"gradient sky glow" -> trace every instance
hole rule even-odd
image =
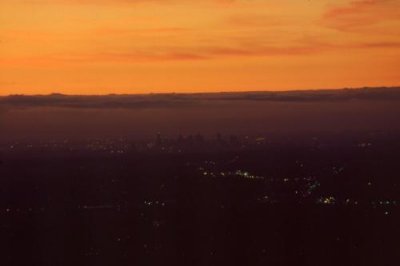
[[[136,0],[0,0],[0,94],[45,94],[55,92],[70,94],[96,94],[121,93],[278,90],[400,85],[400,0]]]

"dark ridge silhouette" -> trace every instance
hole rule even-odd
[[[329,90],[291,91],[277,92],[232,92],[210,93],[199,93],[187,94],[183,93],[155,94],[121,95],[112,94],[108,95],[65,95],[56,93],[48,95],[13,95],[0,97],[0,105],[7,107],[52,107],[75,108],[124,108],[128,109],[145,108],[164,108],[177,107],[200,106],[205,103],[209,104],[218,103],[224,101],[254,101],[287,102],[333,102],[355,100],[394,101],[400,100],[400,87],[380,87],[378,88],[367,88],[351,89]]]

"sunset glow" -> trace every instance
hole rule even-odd
[[[156,92],[198,92],[307,89],[377,86],[400,86],[400,1],[396,0],[208,0],[200,1],[182,0],[2,0],[0,4],[0,94],[45,94],[55,92],[70,94],[145,93]]]

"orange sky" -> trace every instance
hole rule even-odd
[[[0,0],[0,94],[43,94],[55,92],[75,94],[221,91],[260,90],[278,90],[400,85],[400,0],[176,0]]]

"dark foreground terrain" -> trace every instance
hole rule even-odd
[[[25,142],[19,141],[2,143],[0,157],[0,241],[1,265],[39,265],[43,266],[72,265],[191,265],[390,265],[398,265],[400,258],[400,181],[399,176],[400,136],[397,132],[370,132],[317,134],[297,137],[241,136],[218,135],[206,138],[200,135],[165,138],[159,135],[150,140],[137,142],[127,139],[91,139],[78,142],[66,140]]]

